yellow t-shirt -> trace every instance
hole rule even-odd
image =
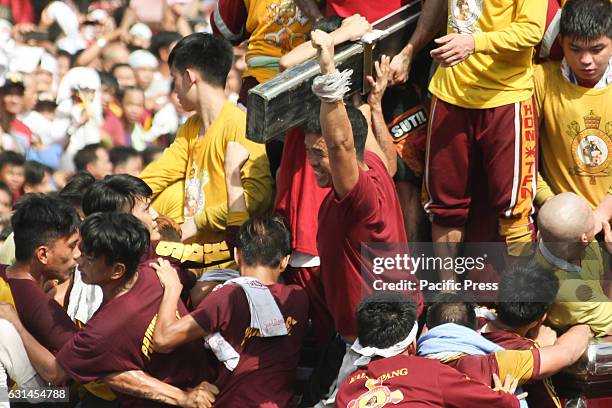
[[[246,30],[251,34],[248,41],[248,47],[246,58],[248,67],[243,76],[253,76],[261,83],[277,75],[280,57],[305,41],[306,35],[311,27],[310,21],[301,11],[294,0],[244,0],[247,13]]]
[[[533,47],[541,41],[544,32],[547,8],[547,2],[534,0],[449,0],[449,14],[447,32],[472,34],[475,42],[475,53],[461,63],[449,68],[438,67],[432,80],[429,89],[433,94],[442,100],[460,107],[480,109],[497,107],[529,99],[533,92],[533,70],[532,65]]]
[[[586,88],[571,83],[564,78],[560,66],[560,62],[549,62],[535,67],[535,94],[540,126],[540,170],[544,183],[540,183],[536,200],[542,202],[551,196],[563,192],[574,192],[582,197],[595,207],[601,202],[612,185],[612,85],[602,89]]]
[[[164,152],[160,159],[148,165],[140,176],[152,189],[154,197],[153,205],[157,210],[178,222],[183,222],[185,217],[194,217],[198,230],[198,235],[195,241],[199,243],[213,243],[223,241],[228,214],[226,186],[224,168],[224,158],[227,142],[236,141],[244,145],[251,154],[241,170],[242,180],[247,208],[251,215],[265,213],[271,208],[273,197],[273,186],[264,145],[255,143],[246,138],[246,113],[228,101],[223,107],[218,117],[204,135],[199,134],[202,124],[199,116],[195,115],[179,128],[174,142]],[[179,191],[176,186],[181,184],[185,187]],[[169,208],[172,212],[163,212]]]
[[[540,248],[536,257],[538,263],[553,270],[559,282],[559,289],[555,303],[551,307],[548,312],[547,321],[551,326],[558,328],[565,328],[578,324],[588,324],[597,337],[612,334],[612,303],[603,291],[601,284],[603,277],[603,257],[597,242],[592,242],[587,248],[582,260],[580,269],[569,271],[560,267],[546,257]]]

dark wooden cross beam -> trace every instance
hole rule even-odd
[[[306,112],[318,102],[311,90],[312,81],[320,72],[318,63],[313,59],[285,71],[269,81],[249,90],[247,102],[247,137],[256,142],[263,143],[282,136],[290,129],[303,123]],[[350,94],[367,92],[367,82],[364,77],[373,72],[373,62],[379,59],[382,54],[393,56],[397,54],[408,41],[416,26],[421,7],[421,0],[416,0],[374,23],[373,39],[362,40],[351,44],[336,53],[335,60],[338,70],[353,69]]]

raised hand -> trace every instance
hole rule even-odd
[[[157,274],[161,284],[166,290],[171,289],[176,289],[180,290],[182,286],[176,270],[167,260],[158,257],[157,262],[150,263],[150,266],[155,270]]]
[[[384,93],[388,85],[388,81],[390,69],[390,57],[382,54],[381,60],[375,62],[376,80],[371,76],[367,76],[367,80],[370,86],[370,92],[368,96],[368,104],[371,106],[381,104]]]
[[[318,60],[322,74],[328,74],[335,71],[334,56],[334,42],[331,35],[320,30],[316,30],[311,33],[311,41],[312,45],[317,51]]]

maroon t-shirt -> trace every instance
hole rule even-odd
[[[289,335],[263,338],[259,336],[259,331],[250,327],[250,312],[246,295],[240,286],[231,284],[220,287],[205,298],[191,315],[207,334],[219,332],[240,356],[240,361],[232,373],[221,364],[219,377],[215,383],[220,390],[213,405],[217,408],[224,407],[232,408],[241,407],[279,408],[288,406],[293,396],[296,371],[303,338],[307,327],[308,307],[308,299],[304,290],[296,285],[288,285],[276,284],[268,286],[284,318]]]
[[[197,340],[186,344],[167,354],[153,352],[152,339],[155,321],[163,293],[162,287],[154,270],[142,264],[138,270],[138,278],[134,285],[127,293],[103,303],[81,331],[76,334],[57,354],[57,361],[71,377],[81,383],[95,381],[113,373],[134,370],[141,370],[162,381],[182,389],[192,388],[202,381],[208,380],[209,366],[206,360],[206,351],[202,340]],[[164,405],[118,393],[118,397],[123,407],[155,407]],[[181,316],[188,314],[183,304],[179,301],[178,312]]]
[[[561,403],[550,377],[544,379],[523,385],[524,391],[528,392],[527,401],[530,407],[545,408],[557,408]],[[521,336],[515,333],[503,331],[494,331],[496,332],[481,333],[483,337],[509,350],[529,350],[536,348],[535,341]]]
[[[416,282],[416,276],[407,271],[387,271],[379,275],[373,273],[372,258],[380,256],[395,256],[398,249],[393,244],[384,249],[385,244],[407,243],[402,213],[394,184],[383,162],[373,153],[365,151],[365,162],[370,170],[359,169],[359,179],[354,188],[343,199],[338,199],[333,189],[325,198],[319,210],[317,244],[321,262],[321,276],[327,305],[336,325],[336,330],[343,336],[357,336],[355,310],[360,301],[374,290],[374,281],[379,280],[387,281],[392,278],[395,282],[399,278]],[[369,251],[366,259],[362,254],[362,244],[376,243],[376,251]],[[422,298],[418,291],[414,294],[420,310],[422,306]]]
[[[470,378],[454,369],[435,360],[414,356],[399,355],[394,357],[378,359],[371,362],[365,367],[356,371],[347,378],[340,388],[336,398],[336,407],[348,408],[371,407],[405,407],[416,408],[421,407],[476,408],[481,407],[486,408],[519,407],[519,401],[513,395],[494,391],[489,387]]]
[[[64,310],[61,305],[51,298],[39,287],[35,281],[27,279],[9,279],[6,275],[6,265],[0,265],[0,277],[8,283],[15,303],[16,310],[23,325],[30,334],[47,349],[54,353],[60,350],[72,337],[77,331],[77,327]]]

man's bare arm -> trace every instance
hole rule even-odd
[[[194,390],[187,392],[159,380],[141,371],[133,371],[117,373],[108,376],[102,379],[110,388],[121,393],[166,404],[184,407],[212,407],[215,397],[219,390],[213,385],[204,382],[197,386]]]
[[[556,373],[560,370],[574,363],[579,360],[586,350],[591,335],[591,331],[588,325],[578,325],[572,327],[564,334],[558,338],[556,343],[549,347],[545,347],[539,350],[540,356],[540,370],[539,377],[541,378],[550,376]]]
[[[327,146],[334,190],[339,198],[346,196],[357,183],[359,176],[359,166],[353,138],[352,129],[343,100],[334,102],[330,103],[322,101],[320,111],[320,121],[323,138]],[[318,50],[321,73],[325,75],[335,72],[333,38],[328,34],[316,29],[311,35],[313,46]]]
[[[362,16],[357,14],[344,19],[341,26],[330,34],[333,38],[335,46],[348,41],[356,41],[372,29],[371,24]],[[279,64],[282,71],[297,65],[316,56],[317,51],[311,42],[307,41],[296,47],[288,53],[282,56]]]
[[[432,41],[435,35],[444,29],[447,18],[448,10],[448,4],[447,0],[428,0],[423,3],[422,10],[414,32],[405,47],[391,61],[389,78],[392,84],[404,83],[408,79],[411,63],[414,55],[420,51],[425,45]]]
[[[397,151],[391,135],[384,118],[382,107],[382,99],[387,87],[390,68],[390,57],[383,55],[380,62],[375,62],[376,80],[370,76],[366,77],[371,89],[368,98],[368,103],[371,109],[371,120],[372,126],[376,140],[385,156],[388,172],[393,177],[397,170]]]

